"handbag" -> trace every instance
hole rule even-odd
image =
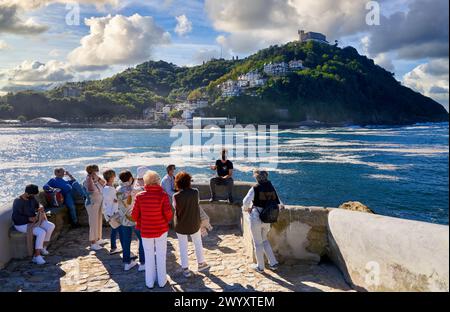
[[[109,218],[108,222],[110,225],[112,229],[116,229],[122,225],[120,221],[120,217],[121,218],[119,213],[115,213],[114,215]]]

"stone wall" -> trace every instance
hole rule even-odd
[[[12,224],[11,219],[12,214],[11,205],[4,205],[0,207],[0,270],[10,261],[11,257],[11,249],[9,233]]]
[[[364,213],[334,209],[329,213],[328,228],[330,247],[330,256],[344,274],[347,281],[353,285],[355,289],[370,291],[449,291],[449,227],[445,226]]]
[[[280,211],[279,221],[272,225],[269,235],[269,240],[278,259],[281,263],[302,262],[315,263],[316,265],[327,252],[328,241],[327,234],[327,221],[329,210],[325,208],[321,207],[286,206],[286,209]],[[244,214],[242,225],[246,252],[250,260],[254,259],[252,240],[250,232],[249,225],[246,215]]]

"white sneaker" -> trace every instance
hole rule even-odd
[[[108,241],[102,239],[98,240],[95,244],[100,245],[104,245],[110,243]]]
[[[93,243],[95,244],[91,244],[90,249],[94,251],[98,251],[104,248],[97,243]]]
[[[145,271],[145,264],[139,264],[138,271],[141,272]]]
[[[41,265],[45,264],[46,262],[43,257],[39,255],[40,256],[34,256],[32,260],[32,262],[36,264]]]
[[[128,264],[125,264],[124,266],[124,270],[127,271],[129,271],[137,265],[138,264],[134,261],[132,261]]]
[[[47,249],[46,248],[42,248],[44,249],[41,249],[41,255],[44,256],[50,255],[49,254],[49,253]]]

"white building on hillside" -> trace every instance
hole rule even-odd
[[[283,76],[287,74],[289,70],[289,66],[286,62],[283,62],[279,63],[275,63],[265,64],[264,67],[264,71],[267,75],[276,76]]]
[[[292,70],[297,70],[304,69],[303,62],[302,60],[293,60],[289,62],[289,68]]]
[[[220,87],[222,91],[222,96],[225,97],[230,97],[239,96],[241,92],[241,89],[237,81],[229,80],[220,85]]]

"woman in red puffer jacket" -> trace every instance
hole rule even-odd
[[[137,195],[133,209],[132,216],[136,223],[136,228],[141,232],[146,262],[145,261],[146,283],[147,288],[153,288],[156,278],[161,289],[167,284],[166,264],[167,244],[167,236],[169,228],[169,222],[171,221],[173,214],[167,194],[160,185],[160,177],[155,171],[149,171],[144,175],[145,191]]]

